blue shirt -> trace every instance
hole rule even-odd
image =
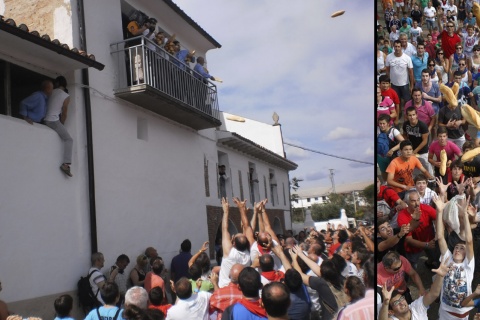
[[[40,123],[43,118],[45,117],[47,109],[47,102],[48,96],[42,91],[37,91],[32,94],[20,102],[20,112],[19,110],[20,115],[26,116],[35,122]]]
[[[210,79],[212,76],[208,73],[206,72],[204,67],[198,63],[197,63],[194,68],[194,70],[196,73],[194,74],[196,78],[200,79],[199,74],[204,78],[206,79]]]
[[[413,66],[414,79],[417,81],[421,81],[421,74],[423,69],[427,69],[428,57],[429,57],[428,52],[424,52],[423,58],[421,58],[416,55],[412,55],[411,58]]]
[[[95,309],[91,310],[84,320],[104,320],[109,319],[113,320],[114,317],[118,309],[119,308],[115,307],[107,308],[103,306],[98,308],[98,311],[102,319],[98,319],[97,309]],[[117,318],[118,320],[122,320],[123,310],[120,310],[120,311]]]
[[[175,53],[175,58],[176,56],[177,61],[174,60],[173,62],[183,70],[187,69],[186,68],[186,61],[185,63],[186,58],[189,53],[189,51],[187,50],[180,50],[179,52]],[[190,61],[195,62],[195,58],[193,56]]]

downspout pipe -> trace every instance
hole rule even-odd
[[[98,252],[97,232],[96,209],[95,186],[94,161],[93,150],[92,116],[91,107],[91,103],[89,85],[89,72],[87,67],[82,70],[82,76],[83,92],[85,103],[85,120],[87,140],[87,153],[88,175],[89,205],[90,231],[91,249],[92,253]],[[88,53],[87,49],[85,25],[84,2],[83,0],[78,0],[77,5],[78,5],[80,40],[80,48]]]

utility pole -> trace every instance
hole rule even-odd
[[[334,176],[334,169],[329,169],[330,171],[330,181],[331,179],[333,193],[336,193],[335,185]]]
[[[355,191],[352,191],[353,200],[354,204],[354,212],[356,216],[356,204],[355,195]]]

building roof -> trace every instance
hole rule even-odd
[[[215,46],[218,48],[221,48],[221,44],[220,44],[197,23],[189,16],[176,4],[171,0],[163,0],[168,6],[178,14],[189,24],[201,34],[209,41]],[[201,3],[198,4],[201,5]]]
[[[296,193],[299,197],[304,199],[307,198],[312,198],[322,196],[327,196],[333,191],[331,187],[315,187],[313,188],[309,188],[305,189],[299,188]],[[338,194],[345,193],[349,193],[353,191],[357,191],[361,190],[374,183],[371,181],[359,181],[355,182],[352,182],[348,184],[338,185],[335,186],[336,192]]]
[[[242,152],[249,155],[287,170],[295,170],[298,166],[297,164],[269,150],[246,138],[236,133],[222,130],[218,130],[216,131],[218,143],[231,148]]]
[[[15,58],[31,63],[37,63],[58,73],[90,67],[100,70],[104,70],[104,65],[96,61],[94,55],[81,51],[76,48],[71,49],[65,44],[61,44],[57,39],[51,40],[49,35],[46,34],[41,36],[37,31],[29,31],[28,27],[24,24],[19,25],[12,19],[7,19],[0,15],[0,43],[8,43],[8,45],[0,49],[0,53],[6,53],[2,50],[7,47],[9,53],[15,52]],[[32,55],[33,51],[36,54]]]

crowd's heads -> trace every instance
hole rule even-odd
[[[335,263],[331,260],[324,260],[320,266],[320,271],[322,278],[329,282],[333,285],[337,287],[341,287],[340,276],[340,270],[344,270],[343,269],[339,269]],[[344,259],[340,257],[341,261],[346,264],[345,260]]]
[[[376,284],[375,271],[376,266],[373,255],[371,255],[369,259],[363,264],[364,276],[364,283],[366,287],[370,289],[375,288]]]
[[[393,274],[398,272],[402,266],[402,261],[401,261],[399,253],[395,251],[390,251],[386,253],[382,259],[382,262],[384,267],[386,271]]]
[[[158,256],[157,250],[156,249],[152,247],[147,247],[145,251],[145,255],[149,258],[153,258]]]
[[[234,264],[231,269],[230,272],[229,277],[232,283],[237,284],[238,284],[238,280],[240,272],[245,268],[243,265],[239,264]]]
[[[99,252],[95,252],[97,253],[93,253],[91,257],[91,262],[92,266],[94,266],[100,269],[103,268],[105,260],[103,254]]]
[[[248,240],[245,235],[244,235],[240,233],[238,234],[236,234],[234,238],[233,244],[237,250],[242,252],[248,249],[249,248],[249,244]]]
[[[160,275],[164,268],[164,263],[161,257],[156,257],[151,260],[151,262],[152,270],[155,274]]]
[[[302,288],[302,284],[303,284],[302,278],[300,274],[297,270],[293,269],[290,269],[285,272],[284,284],[285,283],[291,292],[296,292]]]
[[[260,267],[263,272],[267,272],[275,270],[274,269],[274,261],[272,255],[268,254],[262,254],[259,259]]]
[[[152,288],[148,294],[149,298],[151,304],[155,306],[160,306],[162,303],[164,299],[163,289],[161,287],[157,286],[153,288]]]
[[[125,295],[125,306],[132,305],[136,306],[141,309],[147,309],[148,301],[148,295],[147,291],[143,288],[138,286],[134,286],[127,290],[126,294]]]
[[[246,267],[239,273],[239,287],[245,297],[250,298],[254,298],[258,297],[259,291],[262,287],[261,278],[260,274],[252,267]]]
[[[107,281],[101,289],[100,292],[102,300],[107,304],[112,305],[117,303],[120,296],[118,285],[114,282],[110,281]]]
[[[201,267],[195,262],[190,266],[189,271],[188,269],[190,275],[193,280],[199,280],[197,279],[201,278],[202,272]]]
[[[268,315],[272,317],[280,317],[285,316],[290,305],[290,293],[288,287],[284,284],[280,282],[273,282],[266,284],[262,291],[262,303]]]
[[[352,259],[351,262],[355,264],[359,264],[361,266],[369,259],[371,255],[370,255],[369,251],[365,248],[360,247],[355,250],[352,255]]]
[[[118,256],[116,260],[116,265],[122,270],[123,270],[127,267],[130,262],[130,260],[128,256],[124,254],[122,254]]]
[[[350,303],[354,303],[360,299],[364,298],[365,294],[365,286],[360,279],[356,276],[351,276],[346,279],[344,287],[345,287],[345,293],[349,296],[350,302]]]
[[[190,252],[191,250],[191,241],[189,239],[185,239],[181,244],[181,251],[184,252]]]
[[[139,266],[143,268],[144,267],[148,264],[148,258],[145,254],[141,254],[137,257],[136,261]]]
[[[73,307],[73,299],[70,295],[66,294],[59,297],[55,300],[54,305],[55,310],[58,318],[64,318],[68,317]]]
[[[191,283],[189,279],[185,277],[181,277],[175,284],[175,290],[177,295],[179,299],[184,300],[190,298],[192,294],[192,287]]]

